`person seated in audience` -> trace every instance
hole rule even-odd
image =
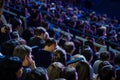
[[[56,42],[54,38],[50,38],[46,40],[45,45],[43,49],[37,50],[39,51],[34,54],[34,59],[37,67],[41,67],[48,68],[48,67],[52,62],[53,52],[55,49],[57,44],[56,43]]]
[[[94,72],[93,68],[91,64],[91,62],[93,59],[93,54],[94,54],[92,49],[87,45],[85,45],[85,47],[82,52],[81,54],[84,56],[89,64],[90,68],[90,75],[91,77],[89,78],[93,79]]]
[[[30,27],[29,27],[25,29],[24,29],[21,34],[21,37],[26,40],[27,44],[29,43],[30,38],[34,36],[34,29]]]
[[[48,72],[48,74],[49,80],[55,80],[55,79],[60,77],[60,71],[61,73],[65,66],[61,63],[59,62],[54,62],[52,63],[51,63],[47,70]]]
[[[67,61],[71,60],[73,52],[74,52],[75,48],[75,46],[73,42],[71,41],[67,41],[64,45],[63,49],[66,51],[67,57]]]
[[[93,65],[94,73],[97,74],[98,73],[97,70],[98,72],[98,67],[101,62],[104,61],[109,61],[110,57],[110,55],[108,51],[102,51],[100,54],[100,59],[95,61]]]
[[[60,62],[64,65],[66,66],[66,59],[67,61],[66,52],[63,50],[65,49],[56,49],[53,53],[52,62]]]
[[[12,28],[11,24],[2,24],[0,27],[0,45],[2,46],[3,43],[11,39]]]
[[[25,45],[19,45],[17,46],[16,46],[13,52],[13,56],[15,56],[19,57],[22,61],[23,71],[22,80],[24,80],[24,79],[26,75],[26,73],[30,72],[31,70],[36,68],[35,62],[32,58],[31,51],[32,53],[32,50],[29,46]]]
[[[92,80],[90,74],[90,67],[88,63],[83,61],[79,61],[81,62],[78,62],[76,66],[76,70],[78,74],[78,80]]]
[[[17,31],[13,31],[12,33],[11,31],[11,39],[3,43],[2,47],[2,51],[1,51],[4,55],[9,56],[13,56],[13,52],[14,48],[18,45],[26,44],[26,41],[22,38],[20,36],[18,32]]]
[[[98,73],[99,79],[95,79],[98,80],[116,80],[116,73],[115,68],[111,65],[105,65],[107,66],[103,66],[100,70],[99,75]]]
[[[34,33],[34,37],[33,37],[29,40],[28,45],[32,47],[33,46],[37,46],[42,49],[44,46],[45,42],[44,37],[45,39],[45,34],[46,30],[42,27],[37,27],[36,29],[35,27]]]
[[[25,78],[25,80],[49,80],[47,72],[48,71],[44,68],[40,67],[36,67],[36,68],[32,70],[28,73],[27,74]]]
[[[6,56],[13,56],[13,52],[15,47],[20,44],[19,43],[17,40],[12,39],[10,40],[9,40],[3,43],[2,48],[2,49],[1,53]]]
[[[83,42],[78,39],[73,39],[72,41],[74,42],[76,50],[75,48],[75,52],[74,50],[73,55],[80,54],[83,43]]]
[[[20,58],[16,57],[7,57],[0,65],[0,80],[19,80],[21,77],[23,73],[22,69],[23,70],[22,64],[22,60]]]
[[[78,80],[78,76],[77,72],[75,68],[70,66],[66,66],[63,70],[62,72],[61,70],[60,77],[61,78],[65,78],[67,80]]]
[[[103,67],[107,65],[111,65],[109,61],[104,61],[100,63],[98,67],[98,72],[97,70],[98,73],[94,75],[94,80],[95,80],[99,79],[99,75],[97,75],[101,72],[100,71],[102,68]]]
[[[67,40],[63,38],[60,38],[58,42],[58,47],[59,47],[63,49],[64,47],[64,45]]]

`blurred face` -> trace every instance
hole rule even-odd
[[[26,55],[25,58],[23,62],[23,66],[30,66],[32,62],[33,61],[32,56],[31,54],[28,55],[30,56]]]
[[[55,50],[56,46],[57,45],[53,44],[50,46],[51,52],[53,52]]]
[[[28,62],[28,66],[31,65],[31,64],[33,61],[31,53],[27,58]]]

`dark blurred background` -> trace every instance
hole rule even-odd
[[[104,13],[108,14],[108,15],[113,17],[114,16],[119,17],[120,19],[120,0],[90,0],[92,4],[92,9],[99,13],[103,13],[104,15]]]

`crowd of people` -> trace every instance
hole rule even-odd
[[[119,19],[115,17],[111,18],[106,14],[99,14],[95,12],[90,10],[90,8],[83,8],[81,5],[75,4],[71,1],[55,0],[5,0],[4,5],[4,9],[15,13],[17,16],[12,15],[4,12],[0,15],[0,80],[119,80],[120,70],[120,54],[111,50],[113,49],[120,50],[120,31],[119,33],[120,27],[120,23]],[[80,36],[88,40],[84,42],[80,40],[75,38],[75,36]],[[101,48],[94,45],[94,43],[99,43],[107,48]],[[23,21],[20,16],[26,17],[26,22]],[[70,33],[70,34],[65,34],[61,33],[60,30]],[[72,37],[69,35],[72,34],[74,35]],[[23,24],[25,23],[28,25],[26,26]],[[90,1],[86,0],[84,1]],[[74,0],[77,1],[79,0]]]

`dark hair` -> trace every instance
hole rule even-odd
[[[19,45],[18,41],[16,40],[8,40],[10,41],[5,41],[7,42],[3,43],[2,50],[1,52],[6,56],[13,56],[13,51],[16,46]]]
[[[76,70],[78,74],[78,80],[90,80],[90,68],[88,63],[83,61],[79,61],[81,62],[78,62],[76,66]]]
[[[66,66],[60,74],[60,77],[63,78],[65,78],[67,80],[76,80],[77,74],[76,69],[73,67],[67,66],[67,68]]]
[[[0,68],[0,79],[3,80],[17,80],[17,76],[16,73],[21,67],[22,69],[22,62],[20,58],[16,57],[11,57],[7,58],[1,63]]]
[[[110,55],[108,51],[104,51],[100,53],[100,60],[105,61],[103,60],[108,60],[110,57]]]
[[[65,65],[66,65],[66,61],[67,59],[65,51],[62,49],[56,49],[53,54],[53,60],[52,58],[53,62],[60,62]]]
[[[32,51],[31,47],[30,47],[26,45],[19,45],[17,46],[16,46],[13,52],[13,56],[16,56],[23,60],[24,60],[25,56],[29,56]]]
[[[115,76],[115,68],[111,65],[107,65],[105,66],[101,69],[99,74],[100,80],[111,80],[113,76],[114,78]]]
[[[48,68],[48,72],[49,80],[53,80],[60,77],[60,74],[64,68],[64,65],[62,63],[58,62],[55,62],[51,64]]]
[[[34,34],[37,36],[41,35],[43,32],[44,34],[46,30],[44,28],[40,27],[35,29],[34,30]]]
[[[64,48],[67,53],[71,53],[72,50],[74,50],[75,46],[73,42],[66,42],[64,46]]]
[[[101,69],[103,69],[101,68],[107,65],[110,65],[110,62],[108,61],[104,61],[100,63],[98,67],[98,71],[97,71],[99,75]]]
[[[93,51],[92,50],[89,46],[83,49],[85,50],[82,51],[82,55],[86,58],[87,61],[90,61],[91,57],[93,57]]]
[[[45,45],[46,46],[51,46],[53,44],[57,45],[56,44],[56,42],[54,38],[50,38],[46,40]]]
[[[14,20],[12,23],[12,29],[15,30],[16,30],[17,26],[21,24],[20,21],[20,19],[16,18],[12,19]]]
[[[46,69],[41,67],[38,67],[34,69],[29,73],[27,74],[25,79],[28,80],[47,80],[47,76],[48,78],[47,74],[47,70]]]
[[[61,38],[58,43],[58,45],[62,48],[63,48],[66,41],[66,40],[67,39]]]

